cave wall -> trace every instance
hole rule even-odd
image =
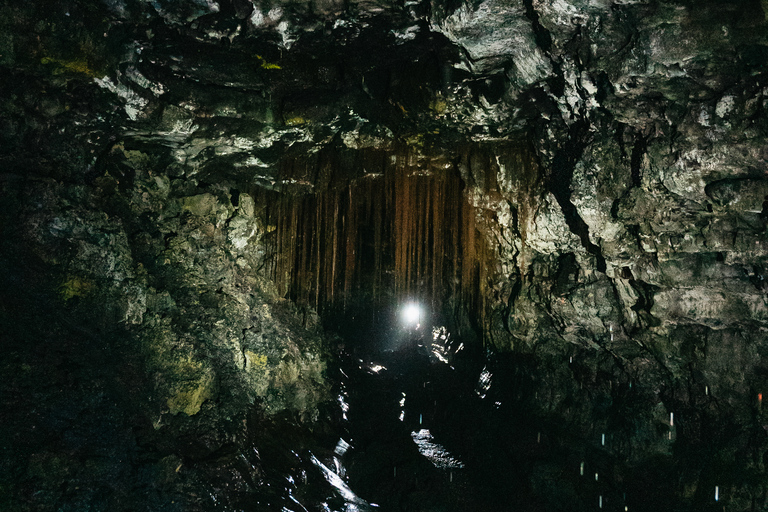
[[[3,506],[8,510],[59,510],[62,505],[90,509],[164,507],[181,510],[205,509],[222,488],[239,489],[263,478],[258,452],[242,450],[253,442],[259,422],[278,416],[309,423],[318,419],[321,404],[330,399],[330,384],[326,381],[327,349],[317,317],[280,297],[255,269],[264,266],[259,244],[246,242],[266,235],[252,197],[240,193],[237,208],[230,203],[229,190],[218,197],[208,192],[174,198],[172,179],[152,174],[145,154],[134,152],[129,161],[139,162],[130,188],[117,194],[117,179],[102,176],[92,188],[42,178],[31,181],[18,175],[3,176],[4,193],[2,270],[4,343],[3,426]]]
[[[3,493],[10,509],[53,509],[56,503],[115,503],[134,484],[152,483],[162,503],[172,490],[199,504],[190,492],[210,468],[228,467],[251,427],[244,408],[252,403],[261,414],[317,419],[330,387],[323,369],[329,359],[314,301],[289,301],[309,291],[281,265],[283,251],[275,248],[277,204],[305,204],[307,210],[335,185],[365,181],[372,154],[399,155],[435,173],[462,177],[461,201],[470,205],[489,254],[479,260],[480,339],[491,350],[537,357],[544,373],[538,392],[547,398],[527,405],[573,421],[574,428],[593,438],[601,427],[597,412],[584,404],[580,414],[560,395],[545,390],[587,385],[594,403],[626,397],[607,383],[616,377],[642,388],[641,408],[659,421],[673,408],[693,438],[702,423],[728,419],[760,429],[764,418],[756,398],[765,383],[767,166],[765,1],[489,0],[482,2],[147,2],[135,0],[40,2],[0,7],[0,185],[2,189],[2,316],[8,355],[3,364],[5,409],[16,411],[4,423],[3,472],[15,474]],[[763,476],[762,440],[748,428],[733,440],[717,437],[727,456],[750,451],[748,467]],[[123,426],[107,431],[102,421],[80,422],[101,406]],[[144,472],[132,473],[128,463],[95,464],[102,458],[127,460],[142,453]],[[257,462],[234,471],[229,483],[259,478]],[[76,482],[101,482],[101,490],[87,491]],[[565,365],[579,363],[578,379]],[[332,278],[329,290],[346,286]]]

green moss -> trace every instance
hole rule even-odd
[[[215,197],[208,193],[187,197],[183,199],[182,210],[184,211],[188,211],[196,216],[208,216],[216,209],[217,201]]]
[[[61,298],[66,302],[75,297],[84,297],[92,293],[95,288],[95,284],[91,281],[80,277],[69,275],[62,283],[59,287],[59,293]]]

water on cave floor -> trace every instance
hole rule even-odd
[[[732,499],[739,478],[749,477],[759,493],[761,483],[750,471],[751,460],[741,458],[742,470],[726,460],[722,442],[739,444],[745,437],[754,436],[753,450],[762,458],[765,421],[757,413],[753,422],[719,424],[705,413],[718,399],[719,389],[701,384],[694,408],[659,409],[654,417],[648,417],[642,401],[655,395],[641,381],[627,382],[614,375],[589,373],[591,363],[585,351],[553,358],[483,353],[444,329],[404,331],[383,350],[343,353],[333,373],[338,376],[337,399],[332,406],[338,421],[315,424],[282,425],[276,430],[253,429],[255,450],[243,453],[233,463],[211,461],[214,491],[206,491],[214,505],[196,509],[246,512],[357,511],[570,511],[603,510],[660,511],[721,511]],[[762,408],[762,394],[755,393],[755,412]],[[693,431],[694,413],[704,417]],[[763,510],[757,493],[753,510]],[[227,471],[243,479],[226,481]],[[348,347],[353,347],[360,340],[348,339]],[[725,510],[751,510],[744,507]]]
[[[491,374],[485,366],[478,381],[478,369],[474,363],[453,365],[456,355],[464,350],[464,343],[452,340],[446,328],[440,327],[431,330],[420,326],[404,335],[387,349],[362,356],[346,356],[340,371],[344,377],[344,389],[337,400],[343,414],[342,432],[335,449],[322,460],[311,454],[312,463],[323,473],[335,496],[321,505],[329,510],[357,511],[372,510],[526,510],[527,490],[521,485],[515,460],[506,455],[508,441],[496,431],[500,426],[492,416],[501,404],[484,401],[489,390]]]
[[[339,371],[338,422],[322,444],[294,455],[304,461],[301,481],[291,481],[293,492],[281,510],[294,512],[314,510],[354,512],[372,511],[588,511],[724,510],[727,482],[736,478],[728,467],[718,465],[717,447],[710,446],[707,435],[678,442],[678,423],[685,421],[683,413],[663,411],[651,418],[641,402],[650,395],[640,382],[627,382],[616,376],[586,375],[589,363],[584,355],[566,356],[545,365],[542,358],[494,354],[473,350],[442,327],[417,326],[402,330],[380,348],[342,354]]]

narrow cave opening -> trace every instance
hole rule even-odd
[[[279,295],[318,312],[327,328],[346,338],[366,339],[380,346],[401,326],[398,317],[406,304],[420,304],[422,324],[447,325],[467,336],[481,336],[488,307],[485,291],[495,256],[491,247],[481,232],[478,217],[484,214],[469,202],[465,184],[455,163],[447,161],[423,161],[405,151],[388,154],[371,150],[352,163],[352,169],[328,168],[330,159],[311,162],[290,161],[283,164],[282,180],[290,186],[269,200],[265,216],[272,256],[267,272],[276,285]],[[297,185],[313,175],[318,185],[309,192]],[[336,173],[331,179],[322,179],[329,173]]]

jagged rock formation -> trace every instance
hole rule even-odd
[[[331,385],[324,371],[331,358],[315,312],[348,293],[427,294],[457,326],[475,333],[491,350],[535,357],[540,372],[534,392],[549,397],[525,406],[568,423],[581,436],[595,438],[610,417],[597,403],[632,404],[646,420],[626,441],[634,469],[672,450],[666,444],[640,449],[670,411],[677,411],[679,445],[692,450],[707,439],[721,450],[698,461],[706,470],[680,475],[682,503],[703,511],[718,464],[745,470],[729,479],[731,507],[765,506],[764,419],[760,401],[766,382],[768,170],[768,54],[765,1],[493,0],[466,2],[307,2],[86,0],[67,2],[40,1],[0,6],[0,167],[3,288],[0,311],[9,355],[3,363],[3,406],[16,412],[3,422],[3,505],[10,510],[44,510],[80,506],[94,510],[164,504],[177,492],[179,510],[209,506],[189,490],[232,470],[231,486],[257,485],[261,469],[231,469],[259,421],[278,414],[317,420]],[[405,196],[380,190],[408,183],[453,183],[387,210]],[[125,502],[131,486],[152,486],[155,494]],[[93,413],[101,409],[120,422],[113,430]],[[463,227],[429,230],[441,217]],[[350,225],[370,226],[373,239],[361,237]],[[222,498],[228,491],[211,483],[209,494]],[[730,420],[741,426],[733,436],[726,434]],[[135,461],[98,465],[101,458]],[[248,420],[252,403],[261,419]],[[308,235],[319,226],[331,235]],[[359,263],[373,253],[382,261]]]

